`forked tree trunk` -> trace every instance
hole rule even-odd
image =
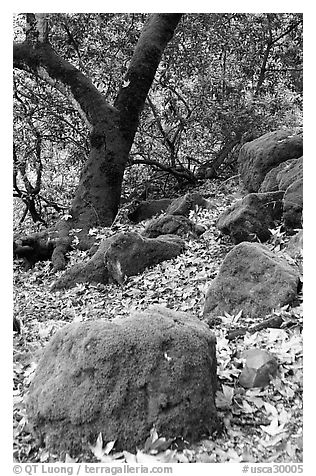
[[[180,20],[182,14],[152,14],[145,26],[137,44],[126,75],[113,106],[109,105],[87,77],[72,65],[57,54],[49,43],[44,14],[27,14],[28,30],[26,41],[20,44],[14,44],[14,66],[31,72],[55,87],[70,100],[81,115],[90,130],[91,151],[82,171],[79,183],[69,213],[69,221],[62,220],[57,224],[58,242],[52,258],[55,268],[60,269],[65,266],[64,255],[69,244],[69,230],[74,229],[82,229],[78,236],[81,242],[85,241],[89,228],[96,226],[110,226],[115,218],[119,207],[122,182],[125,168],[144,104],[165,47],[172,37],[176,27]]]

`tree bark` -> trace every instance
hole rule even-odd
[[[29,71],[52,85],[68,98],[79,113],[89,129],[91,148],[89,156],[82,171],[79,183],[69,212],[70,218],[59,222],[57,227],[61,240],[57,246],[52,258],[56,268],[60,269],[66,265],[62,257],[69,245],[67,237],[71,228],[82,229],[78,239],[83,241],[89,229],[95,226],[110,226],[115,218],[119,207],[122,181],[129,154],[139,122],[139,118],[165,47],[172,37],[176,27],[180,20],[182,14],[153,14],[149,18],[141,34],[137,44],[126,75],[113,106],[107,103],[103,96],[86,76],[67,61],[60,57],[49,43],[43,15],[36,21],[37,14],[32,16],[31,33],[23,43],[14,45],[14,67]],[[40,29],[36,35],[36,28]]]

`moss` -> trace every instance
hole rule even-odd
[[[181,436],[195,440],[213,430],[218,429],[219,423],[214,402],[216,387],[216,339],[207,326],[194,317],[160,307],[154,307],[146,312],[133,315],[118,325],[102,320],[71,324],[56,333],[45,350],[31,385],[27,406],[29,418],[35,429],[35,434],[44,436],[47,447],[53,450],[79,451],[86,442],[95,442],[98,435],[102,431],[104,441],[117,440],[116,448],[132,451],[144,444],[154,423],[159,433],[167,437]]]

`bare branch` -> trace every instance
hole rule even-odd
[[[155,119],[157,125],[159,130],[161,133],[165,143],[170,152],[172,162],[174,162],[174,143],[169,139],[168,134],[163,127],[156,107],[149,96],[148,95],[147,100],[147,101],[151,109]]]
[[[274,39],[273,40],[273,44],[274,44],[284,37],[299,26],[299,25],[303,23],[303,20],[299,20],[301,21],[296,22],[290,26],[290,27],[277,37]]]
[[[88,78],[75,67],[55,53],[52,47],[47,43],[38,43],[34,46],[27,42],[19,44],[14,44],[14,67],[31,72],[45,81],[52,86],[59,90],[74,105],[91,132],[94,125],[102,121],[106,127],[110,125],[114,117],[118,115],[118,111],[107,103],[101,94]]]
[[[131,163],[131,165],[138,164],[140,164],[152,166],[164,171],[174,176],[180,181],[188,181],[189,183],[193,183],[196,181],[196,177],[187,169],[177,169],[176,167],[172,167],[164,165],[157,161],[149,159],[134,159]]]

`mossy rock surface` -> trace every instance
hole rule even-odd
[[[242,310],[243,316],[255,319],[263,318],[277,308],[293,302],[297,296],[300,281],[297,267],[292,266],[284,259],[276,255],[265,246],[258,243],[242,242],[234,247],[226,256],[215,279],[211,283],[206,294],[203,314],[208,320],[222,315],[226,312],[230,314],[236,314]]]
[[[67,451],[73,454],[79,452],[90,443],[94,443],[101,431],[104,442],[116,440],[115,448],[132,451],[142,446],[154,424],[160,435],[170,438],[182,436],[189,441],[193,441],[218,429],[220,425],[214,402],[216,387],[216,339],[206,324],[194,317],[157,306],[114,323],[102,320],[70,324],[55,334],[45,349],[30,387],[27,409],[28,417],[36,436],[52,451]]]

